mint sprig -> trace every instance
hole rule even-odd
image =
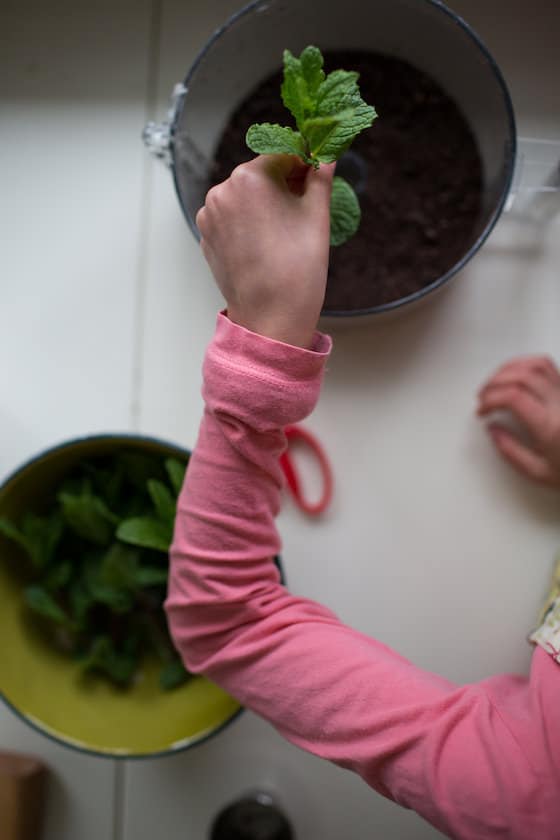
[[[269,123],[253,124],[246,134],[246,143],[256,154],[291,154],[299,156],[305,163],[317,169],[321,163],[331,163],[339,159],[359,133],[372,125],[377,116],[375,109],[362,99],[358,85],[359,73],[338,69],[326,75],[323,69],[324,60],[319,48],[308,45],[297,59],[288,49],[283,52],[284,76],[281,88],[282,101],[294,117],[297,129]],[[361,216],[358,199],[349,183],[338,176],[334,179],[331,203],[331,245],[339,245],[348,240],[358,229]]]

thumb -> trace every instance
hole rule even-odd
[[[284,185],[291,179],[298,179],[304,177],[309,167],[296,155],[282,154],[268,154],[256,156],[248,165],[255,169],[260,169],[279,183]]]
[[[305,191],[303,199],[304,203],[315,206],[315,208],[322,203],[328,208],[330,204],[333,178],[335,173],[336,163],[322,164],[318,170],[311,169],[308,173],[305,183]]]

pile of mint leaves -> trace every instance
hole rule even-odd
[[[247,131],[246,142],[249,148],[257,154],[290,154],[299,156],[305,163],[317,169],[321,163],[331,163],[339,160],[358,134],[371,126],[377,115],[374,107],[367,104],[361,97],[358,85],[359,73],[338,69],[326,75],[323,69],[324,61],[321,51],[311,44],[305,48],[297,59],[289,50],[285,50],[283,56],[284,75],[281,90],[282,101],[294,118],[297,129],[270,123],[253,124]],[[340,176],[334,176],[330,209],[331,221],[330,245],[337,246],[343,244],[357,232],[360,223],[361,213],[358,199],[350,184]]]
[[[139,673],[145,655],[155,656],[161,663],[159,681],[162,689],[170,689],[185,683],[189,676],[171,642],[163,609],[168,577],[168,552],[172,538],[177,500],[188,462],[125,449],[112,456],[96,457],[78,464],[60,484],[43,513],[26,512],[18,523],[0,516],[0,534],[20,546],[22,564],[17,570],[24,580],[23,597],[27,607],[48,641],[59,650],[78,661],[83,671],[101,675],[120,687],[130,687]]]

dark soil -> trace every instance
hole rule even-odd
[[[344,245],[332,249],[324,312],[373,308],[403,298],[431,284],[453,267],[471,245],[481,204],[482,166],[474,137],[459,109],[438,84],[405,61],[370,52],[346,52],[325,52],[325,68],[327,72],[340,67],[360,72],[359,84],[363,98],[376,107],[379,117],[370,129],[361,134],[338,165],[337,172],[352,182],[360,198],[362,221],[358,233]],[[218,144],[211,181],[215,184],[227,178],[235,166],[254,157],[244,143],[246,131],[253,122],[276,122],[293,126],[293,119],[280,100],[281,72],[262,82],[234,112]]]

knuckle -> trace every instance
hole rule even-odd
[[[534,372],[541,373],[546,372],[550,370],[550,359],[546,356],[542,355],[534,358],[532,362],[531,368]]]
[[[195,223],[201,233],[206,226],[206,210],[204,206],[198,210],[195,219]]]
[[[205,203],[205,207],[211,210],[215,210],[220,203],[223,191],[223,185],[220,184],[213,187],[207,192]]]
[[[230,178],[236,185],[242,188],[246,188],[255,182],[256,174],[250,166],[245,163],[237,166],[232,172]]]

